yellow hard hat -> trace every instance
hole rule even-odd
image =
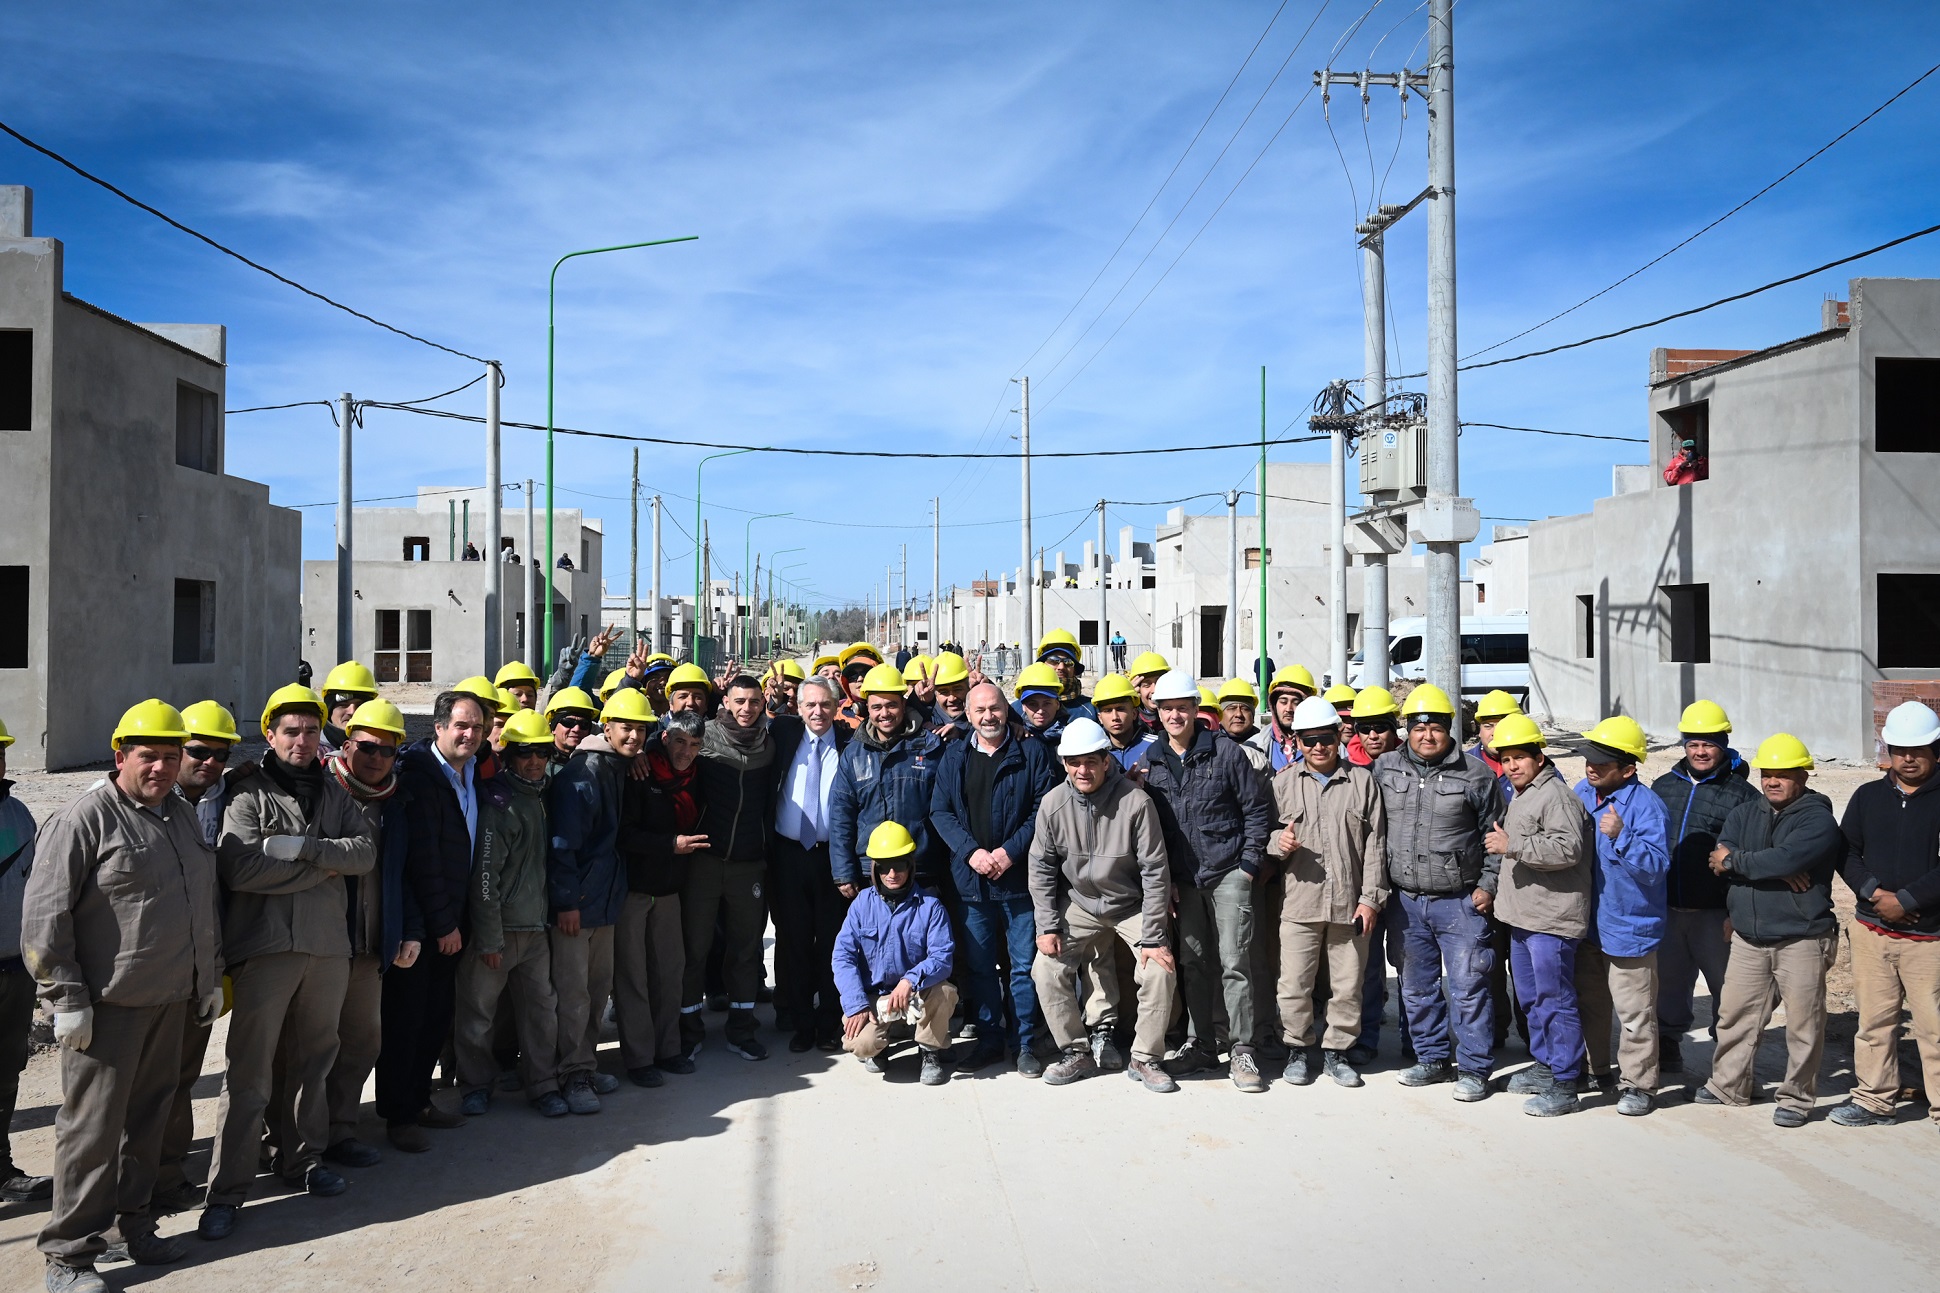
[[[500,686],[495,689],[497,693],[497,709],[500,714],[507,715],[521,712],[522,708],[517,697],[508,687]]]
[[[300,710],[315,714],[321,724],[329,719],[324,703],[316,692],[301,684],[292,683],[274,691],[265,703],[259,723],[265,736],[270,732],[273,718],[279,710]]]
[[[615,691],[626,676],[626,669],[622,667],[613,670],[608,673],[598,689],[599,698],[603,701]]]
[[[906,679],[913,680],[920,677],[926,680],[932,680],[933,664],[932,658],[926,654],[918,653],[911,656],[902,669]]]
[[[324,680],[321,689],[322,694],[347,693],[374,696],[378,694],[377,684],[370,669],[360,662],[352,660],[339,663],[329,671]]]
[[[643,692],[636,688],[624,688],[614,693],[599,713],[601,721],[617,721],[651,723],[656,720],[651,704]]]
[[[1253,685],[1242,678],[1235,677],[1228,680],[1219,688],[1216,699],[1222,706],[1229,701],[1243,701],[1257,708],[1258,702],[1258,695]]]
[[[189,736],[180,713],[165,702],[152,698],[138,703],[123,714],[111,736],[112,747],[119,751],[127,740],[140,745],[145,740],[184,742]]]
[[[1282,668],[1273,674],[1268,687],[1269,698],[1283,687],[1296,686],[1311,694],[1317,690],[1317,685],[1312,674],[1305,666],[1294,664]]]
[[[554,694],[549,700],[544,711],[544,717],[549,721],[557,711],[572,710],[595,714],[600,712],[601,706],[593,697],[580,688],[569,686]]]
[[[1170,671],[1170,665],[1162,655],[1148,650],[1135,657],[1127,675],[1135,679],[1143,676],[1163,674]]]
[[[1394,716],[1399,713],[1399,707],[1388,689],[1380,686],[1369,686],[1359,691],[1354,700],[1351,715],[1354,719],[1369,719]]]
[[[497,672],[493,679],[494,686],[504,687],[514,684],[530,685],[536,688],[540,685],[540,680],[528,664],[523,661],[516,660],[504,664]]]
[[[805,675],[799,663],[791,658],[784,657],[771,663],[766,672],[767,676],[777,676],[797,682],[802,681]]]
[[[1094,707],[1102,707],[1108,703],[1127,701],[1136,704],[1138,699],[1137,691],[1129,679],[1123,674],[1111,673],[1100,678],[1094,690],[1092,701]]]
[[[1201,685],[1197,687],[1200,711],[1210,711],[1216,714],[1220,711],[1219,702],[1213,690],[1209,686]]]
[[[916,851],[916,844],[909,830],[895,821],[884,821],[876,826],[871,832],[866,845],[866,855],[872,859],[890,859],[908,856]]]
[[[1046,663],[1038,662],[1024,667],[1017,676],[1015,686],[1019,698],[1034,692],[1041,692],[1060,697],[1063,691],[1063,680],[1052,666]]]
[[[454,685],[451,690],[457,693],[471,696],[485,703],[488,717],[497,711],[499,704],[498,687],[488,678],[482,675],[477,675],[467,678]]]
[[[1329,687],[1322,695],[1324,700],[1337,707],[1343,704],[1351,704],[1355,701],[1357,694],[1356,689],[1345,683],[1338,683]]]
[[[1600,721],[1595,727],[1580,734],[1591,742],[1616,751],[1638,761],[1643,760],[1647,754],[1647,744],[1645,734],[1636,720],[1624,715],[1616,715]]]
[[[1054,629],[1043,635],[1037,646],[1036,658],[1042,661],[1048,652],[1059,650],[1067,653],[1074,659],[1078,659],[1079,647],[1076,637],[1068,630]]]
[[[675,668],[675,662],[672,656],[663,652],[657,652],[649,655],[643,663],[643,676]]]
[[[361,729],[383,732],[394,736],[401,742],[407,735],[403,716],[397,706],[388,701],[377,699],[365,702],[357,708],[346,725],[346,731]]]
[[[961,655],[954,652],[943,652],[934,657],[931,681],[935,686],[946,686],[967,682],[969,675],[967,663]]]
[[[1545,745],[1544,737],[1534,720],[1519,712],[1504,715],[1498,723],[1489,742],[1489,749],[1496,751],[1511,747],[1527,747],[1542,750]]]
[[[711,689],[711,683],[704,670],[690,662],[673,667],[665,685],[668,692],[680,687],[699,686],[705,689]]]
[[[870,670],[863,680],[858,693],[865,697],[872,695],[905,695],[908,689],[908,683],[901,671],[894,664],[879,664]]]
[[[824,668],[830,665],[840,666],[840,661],[837,655],[822,655],[815,657],[809,672],[818,673]]]
[[[1521,713],[1520,705],[1505,690],[1491,690],[1478,701],[1475,714],[1478,721],[1503,718],[1512,715]]]
[[[1732,725],[1724,709],[1714,702],[1707,700],[1698,700],[1686,707],[1680,716],[1679,729],[1681,734],[1703,736],[1729,734],[1732,730]]]
[[[500,735],[501,744],[505,746],[522,745],[534,745],[553,746],[554,739],[546,717],[535,710],[522,710],[509,717]]]
[[[1799,738],[1788,733],[1778,733],[1760,742],[1750,765],[1761,770],[1814,769],[1814,761],[1807,748]]]
[[[1425,683],[1416,686],[1408,695],[1400,710],[1405,716],[1426,715],[1453,718],[1454,708],[1448,696],[1441,688]]]
[[[190,735],[237,744],[241,740],[232,715],[224,706],[213,700],[205,700],[189,705],[180,711],[184,726]]]
[[[15,739],[11,736],[6,727],[4,721],[0,721],[0,749],[4,749],[14,743]]]
[[[856,642],[845,648],[838,654],[837,662],[845,670],[851,661],[859,657],[866,656],[878,665],[884,662],[880,651],[874,645],[864,642]]]

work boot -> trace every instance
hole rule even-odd
[[[166,1265],[182,1260],[187,1254],[187,1248],[176,1238],[164,1238],[152,1232],[147,1234],[132,1236],[125,1241],[125,1247],[132,1262],[138,1265]]]
[[[921,1050],[921,1071],[919,1081],[924,1086],[939,1086],[948,1082],[950,1074],[944,1062],[942,1052],[924,1046]]]
[[[479,1088],[467,1093],[461,1101],[461,1111],[467,1118],[483,1116],[490,1110],[490,1091],[485,1088]]]
[[[48,1293],[107,1293],[107,1285],[92,1265],[70,1265],[50,1259],[47,1264],[44,1279],[44,1287]]]
[[[346,1179],[327,1166],[319,1163],[307,1169],[302,1178],[304,1190],[312,1196],[321,1197],[332,1197],[342,1194],[347,1188],[348,1183]]]
[[[1804,1112],[1790,1107],[1780,1106],[1774,1110],[1773,1119],[1774,1125],[1781,1128],[1794,1129],[1805,1126],[1808,1120],[1808,1115]]]
[[[1177,1082],[1156,1062],[1143,1060],[1133,1057],[1126,1068],[1128,1077],[1141,1083],[1147,1090],[1160,1093],[1171,1093],[1179,1090]]]
[[[1347,1062],[1342,1052],[1335,1050],[1323,1050],[1323,1071],[1340,1086],[1351,1088],[1363,1087],[1364,1082],[1357,1070]]]
[[[1059,1059],[1044,1070],[1043,1081],[1048,1086],[1060,1086],[1076,1082],[1095,1075],[1101,1070],[1093,1057],[1092,1048],[1083,1044],[1074,1044],[1064,1049]]]
[[[1233,1048],[1229,1069],[1233,1083],[1241,1092],[1260,1093],[1267,1091],[1267,1081],[1261,1073],[1252,1046]]]
[[[1699,1087],[1693,1092],[1692,1099],[1693,1103],[1711,1106],[1722,1106],[1726,1103],[1707,1084]]]
[[[1045,1073],[1045,1066],[1042,1060],[1031,1047],[1025,1046],[1020,1050],[1016,1060],[1016,1070],[1019,1075],[1026,1078],[1040,1078]]]
[[[589,1075],[589,1080],[594,1092],[599,1095],[607,1095],[618,1091],[621,1085],[620,1080],[616,1075],[595,1069]],[[763,1048],[763,1055],[767,1054]]]
[[[431,1148],[430,1138],[423,1129],[414,1123],[396,1123],[387,1125],[387,1138],[394,1147],[409,1153],[427,1153]]]
[[[1684,1069],[1684,1062],[1681,1050],[1681,1038],[1670,1035],[1660,1035],[1660,1071],[1666,1073],[1682,1073]]]
[[[1654,1103],[1651,1093],[1635,1088],[1630,1088],[1623,1091],[1616,1106],[1619,1114],[1631,1117],[1641,1117],[1651,1112]]]
[[[157,1216],[183,1212],[196,1208],[203,1202],[205,1194],[204,1187],[185,1181],[166,1190],[153,1192],[150,1202],[150,1211]]]
[[[1358,1069],[1363,1068],[1374,1061],[1377,1057],[1377,1050],[1373,1047],[1358,1042],[1348,1048],[1345,1054],[1346,1061]]]
[[[1452,1097],[1458,1102],[1476,1102],[1486,1099],[1489,1094],[1488,1081],[1485,1075],[1469,1072],[1462,1072],[1457,1075]]]
[[[0,1183],[0,1200],[9,1203],[37,1202],[51,1199],[54,1179],[50,1176],[36,1176],[10,1171]]]
[[[592,1115],[601,1112],[601,1103],[592,1086],[589,1076],[581,1070],[570,1075],[564,1087],[563,1094],[570,1111],[577,1115]]]
[[[1865,1127],[1891,1124],[1894,1120],[1891,1116],[1876,1113],[1853,1101],[1849,1101],[1833,1109],[1828,1116],[1830,1122],[1847,1127]]]
[[[858,1061],[867,1072],[879,1075],[884,1074],[885,1070],[878,1056],[858,1056]]]
[[[677,1054],[667,1058],[656,1060],[654,1067],[665,1074],[676,1075],[690,1075],[696,1072],[696,1066],[692,1058],[685,1054]]]
[[[551,1118],[568,1116],[570,1110],[561,1094],[556,1091],[546,1093],[531,1101],[533,1107],[542,1117]]]
[[[807,1053],[815,1047],[815,1038],[814,1029],[810,1027],[795,1030],[792,1034],[788,1046],[790,1052],[796,1054]]]
[[[1556,1085],[1556,1079],[1550,1066],[1540,1061],[1536,1061],[1526,1068],[1515,1073],[1507,1081],[1505,1089],[1509,1094],[1532,1095],[1541,1094]]]
[[[957,1066],[959,1072],[975,1072],[1001,1061],[1006,1057],[1002,1043],[990,1044],[979,1040],[971,1048],[967,1056]]]
[[[1454,1080],[1455,1073],[1449,1060],[1431,1060],[1418,1063],[1404,1070],[1396,1078],[1401,1085],[1409,1087],[1421,1087]]]
[[[660,1069],[652,1065],[647,1065],[628,1069],[628,1076],[635,1084],[644,1088],[655,1088],[664,1085],[665,1078]]]
[[[1125,1067],[1125,1059],[1116,1042],[1111,1025],[1104,1025],[1093,1031],[1090,1037],[1090,1053],[1099,1070],[1115,1072]]]
[[[1315,1079],[1312,1063],[1310,1049],[1306,1047],[1291,1047],[1283,1072],[1283,1080],[1292,1086],[1304,1086],[1312,1084]]]
[[[1531,1117],[1555,1117],[1578,1111],[1581,1106],[1576,1094],[1560,1085],[1553,1084],[1549,1089],[1526,1100],[1522,1110]]]
[[[1217,1059],[1197,1043],[1189,1043],[1178,1051],[1172,1059],[1164,1061],[1163,1066],[1166,1072],[1175,1078],[1183,1077],[1217,1068]]]
[[[417,1125],[427,1129],[438,1130],[447,1130],[461,1128],[467,1121],[462,1114],[448,1112],[433,1105],[428,1105],[417,1117]]]
[[[325,1148],[321,1157],[329,1161],[354,1168],[372,1167],[383,1160],[381,1153],[373,1147],[362,1142],[354,1137],[347,1137]]]
[[[204,1209],[198,1222],[197,1231],[199,1237],[206,1241],[217,1241],[227,1238],[234,1230],[240,1209],[237,1205],[210,1204]]]

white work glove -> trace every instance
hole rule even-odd
[[[91,1007],[84,1007],[75,1011],[57,1011],[54,1016],[54,1032],[56,1043],[66,1045],[76,1051],[85,1051],[91,1043],[94,1013]]]
[[[305,847],[310,843],[307,836],[283,834],[265,837],[261,846],[262,853],[270,859],[280,861],[297,861],[302,859]]]
[[[223,1000],[223,992],[219,989],[205,996],[199,1004],[195,1016],[197,1024],[204,1026],[212,1025],[221,1012]]]

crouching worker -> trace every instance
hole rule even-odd
[[[1529,1095],[1524,1112],[1546,1118],[1576,1111],[1586,1048],[1575,982],[1577,953],[1590,928],[1596,851],[1587,810],[1544,754],[1544,739],[1534,721],[1517,713],[1500,718],[1490,741],[1491,750],[1514,792],[1503,819],[1486,833],[1483,847],[1502,859],[1494,901],[1495,918],[1509,927],[1511,970],[1516,995],[1527,1016],[1533,1065],[1510,1078],[1509,1092]]]
[[[1046,1085],[1068,1084],[1099,1072],[1098,1054],[1117,1023],[1119,987],[1115,961],[1119,939],[1136,950],[1137,1015],[1129,1076],[1155,1091],[1176,1092],[1178,1084],[1160,1067],[1176,986],[1176,967],[1169,946],[1170,877],[1161,824],[1152,799],[1121,770],[1110,738],[1095,720],[1077,717],[1061,733],[1058,752],[1068,779],[1047,793],[1039,809],[1029,857],[1028,878],[1037,930],[1033,979],[1052,1034],[1063,1054],[1043,1074]],[[1089,1040],[1077,996],[1077,978],[1082,967],[1100,1004]]]
[[[499,1000],[511,988],[511,1010],[520,1049],[519,1075],[527,1098],[544,1117],[561,1117],[569,1111],[558,1082],[557,1003],[551,979],[547,878],[548,824],[544,801],[555,738],[542,713],[523,709],[508,718],[504,730],[500,773],[485,789],[480,806],[480,859],[468,903],[472,934],[457,971],[454,1046],[466,1117],[486,1114],[499,1067],[492,1050],[492,1031]]]
[[[936,1086],[949,1080],[945,1060],[950,1041],[949,1026],[958,995],[949,980],[954,951],[949,918],[940,901],[918,887],[912,872],[917,847],[907,829],[891,820],[873,828],[865,849],[871,861],[872,887],[861,892],[851,905],[835,943],[831,967],[843,1008],[843,1046],[873,1072],[883,1071],[876,1058],[894,1041],[913,1032],[922,1056],[921,1083]]]

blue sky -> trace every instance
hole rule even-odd
[[[1223,443],[1257,436],[1260,365],[1277,434],[1328,380],[1361,368],[1356,203],[1404,201],[1425,183],[1424,112],[1377,93],[1365,129],[1354,93],[1300,103],[1314,67],[1422,66],[1425,13],[1403,0],[1290,0],[1202,135],[1091,295],[1072,308],[1173,167],[1275,11],[1271,0],[1241,4],[509,6],[64,5],[11,25],[4,120],[204,231],[370,314],[506,364],[505,416],[544,421],[546,271],[571,249],[688,233],[699,243],[578,260],[561,272],[558,422],[683,440],[948,450],[1009,448],[1016,373],[1032,374],[1038,450]],[[1940,58],[1940,9],[1921,4],[1573,4],[1464,0],[1456,8],[1460,335],[1464,354],[1523,329],[1625,274],[1769,182]],[[35,186],[37,232],[65,240],[68,290],[130,319],[227,323],[231,408],[335,395],[413,399],[469,380],[474,367],[337,314],[209,250],[3,139],[0,180]],[[707,469],[716,550],[738,565],[747,511],[796,513],[755,527],[757,549],[799,545],[816,601],[861,599],[905,541],[917,590],[927,592],[929,498],[943,495],[945,584],[1017,564],[1015,466],[748,457]],[[1572,340],[1741,290],[1933,223],[1940,74],[1797,176],[1673,258],[1513,349]],[[1651,346],[1763,346],[1817,329],[1819,302],[1853,275],[1940,274],[1939,236],[1706,315],[1586,349],[1464,376],[1464,419],[1641,436]],[[1522,517],[1582,511],[1642,447],[1469,430],[1462,479],[1488,516]],[[1248,483],[1251,457],[1230,452],[1039,465],[1037,541],[1075,551],[1096,527],[1079,512],[1098,498],[1156,501]],[[373,410],[357,454],[359,498],[484,481],[482,438],[474,427]],[[292,505],[335,497],[334,428],[321,408],[232,418],[228,465]],[[606,518],[610,587],[624,590],[628,445],[561,437],[558,501]],[[1395,373],[1421,366],[1425,219],[1412,215],[1389,239]],[[643,446],[642,479],[669,500],[668,570],[690,570],[694,448]],[[543,475],[542,436],[510,431],[505,478]],[[305,555],[328,553],[330,510],[306,509]],[[1113,507],[1145,536],[1163,507]],[[477,387],[445,406],[482,412]]]

